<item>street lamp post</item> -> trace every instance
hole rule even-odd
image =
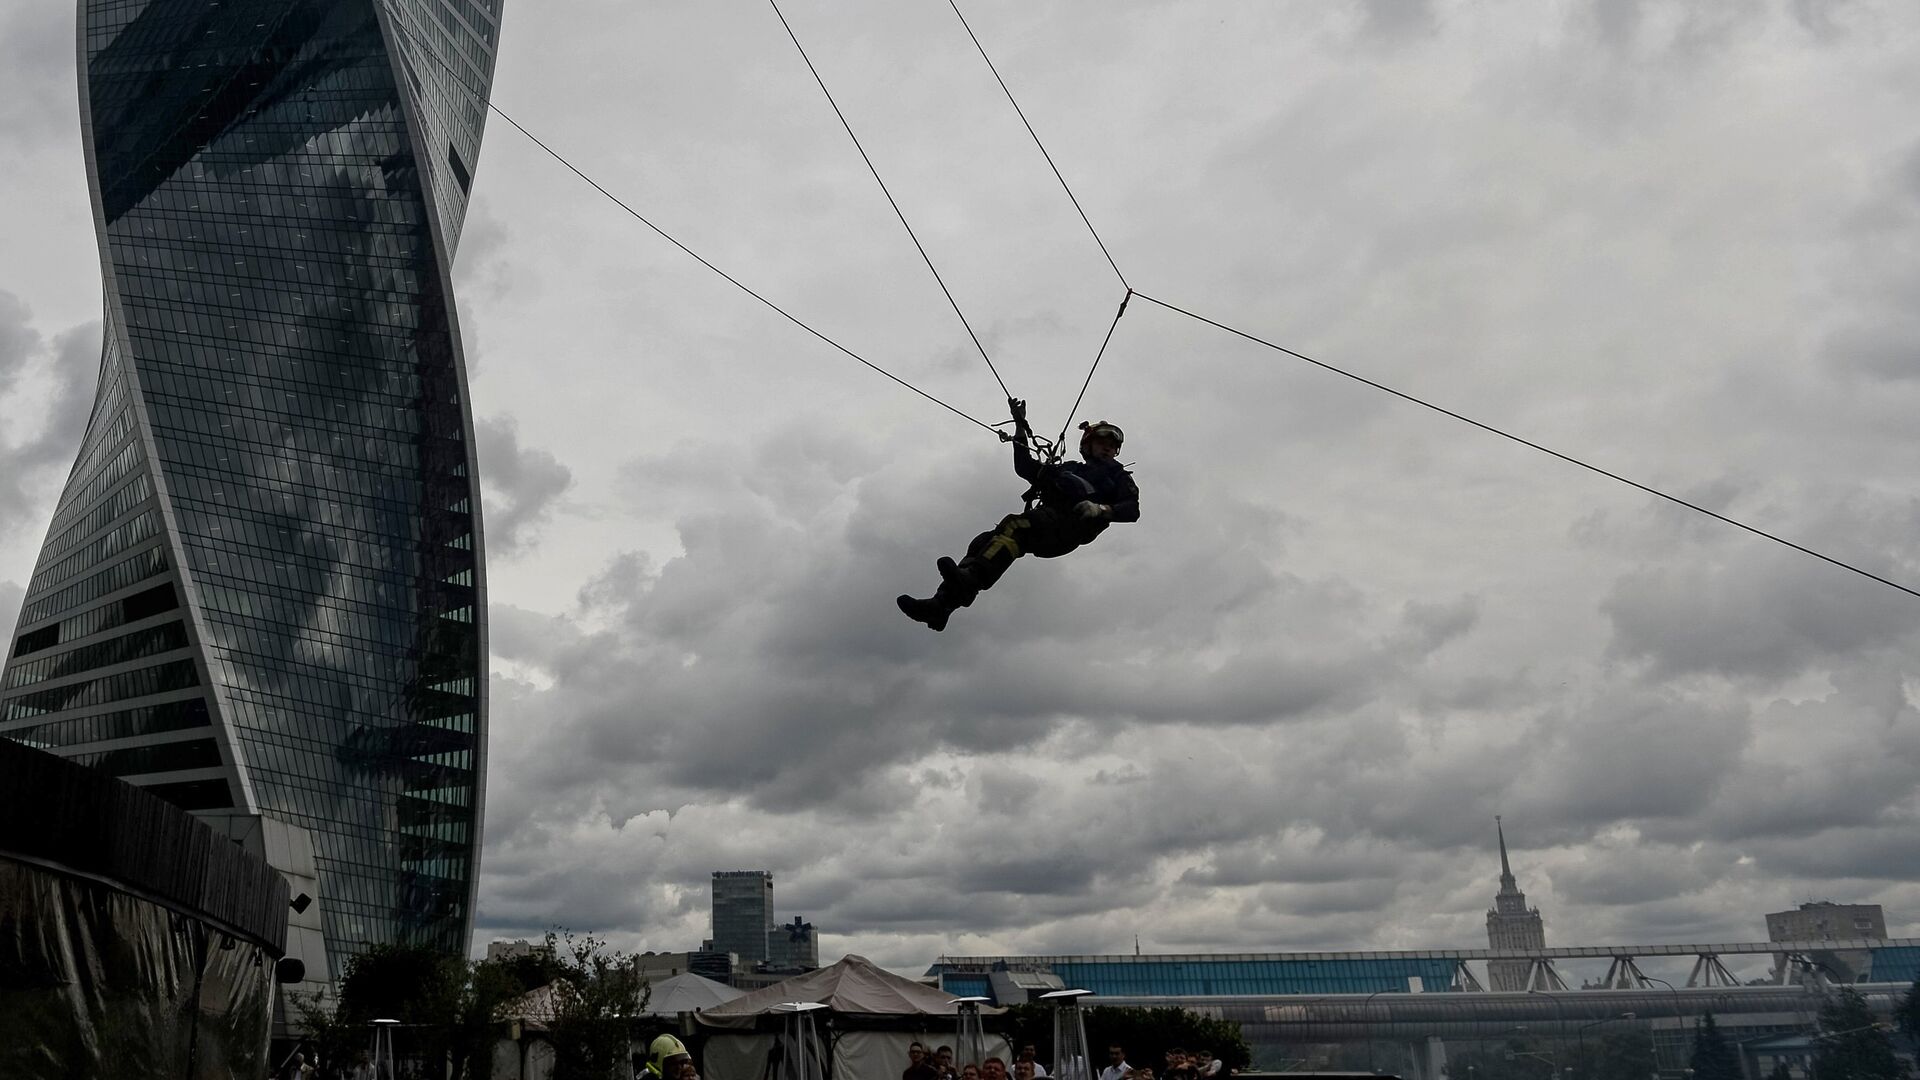
[[[1592,1076],[1592,1072],[1584,1041],[1585,1033],[1588,1029],[1619,1020],[1630,1020],[1636,1018],[1636,1013],[1629,1011],[1582,1025],[1578,1030],[1579,1066],[1582,1073],[1590,1080]]]
[[[1563,1006],[1559,1000],[1546,992],[1536,989],[1529,989],[1526,993],[1543,996],[1555,1007],[1557,1036],[1563,1036],[1565,1024]],[[1549,1043],[1549,1050],[1550,1062],[1556,1077],[1561,1073],[1557,1060],[1557,1049],[1554,1043]]]
[[[1681,1004],[1680,997],[1676,988],[1669,981],[1656,977],[1643,975],[1644,981],[1659,983],[1667,988],[1674,1001],[1676,1028],[1684,1034],[1685,1028],[1685,1012]],[[1657,1044],[1654,1040],[1652,1023],[1648,1026],[1650,1045],[1654,1048],[1656,1069],[1659,1065]],[[1682,1080],[1686,1080],[1684,1073]]]
[[[1547,1063],[1550,1067],[1550,1080],[1571,1080],[1561,1076],[1559,1066],[1554,1058],[1529,1051],[1508,1051],[1505,1056],[1509,1060],[1521,1057],[1527,1057]]]

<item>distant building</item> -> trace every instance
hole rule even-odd
[[[1501,819],[1496,815],[1496,825],[1501,861],[1500,889],[1495,898],[1495,906],[1487,913],[1488,947],[1495,949],[1521,949],[1536,950],[1545,948],[1544,924],[1539,909],[1527,907],[1525,894],[1519,890],[1510,866]],[[1489,960],[1488,965],[1489,989],[1495,991],[1523,991],[1528,989],[1533,965],[1527,960]]]
[[[1799,942],[1829,940],[1861,940],[1884,939],[1887,935],[1884,911],[1879,904],[1841,904],[1830,901],[1802,903],[1797,909],[1765,914],[1769,942]],[[1872,954],[1866,950],[1823,950],[1805,955],[1806,960],[1820,968],[1828,979],[1838,982],[1858,982],[1871,968]],[[1785,982],[1789,974],[1789,957],[1785,954],[1776,954],[1773,974],[1775,982]]]
[[[1769,941],[1791,941],[1884,939],[1887,935],[1885,918],[1882,906],[1871,904],[1839,904],[1828,900],[1801,904],[1797,909],[1767,914],[1765,918]]]
[[[533,955],[537,953],[545,953],[550,954],[552,950],[543,942],[531,943],[524,939],[510,940],[497,940],[489,943],[486,952],[486,960],[493,961]]]
[[[817,936],[813,925],[805,921],[803,916],[796,915],[791,921],[773,928],[769,945],[769,969],[775,971],[795,972],[811,970],[819,967],[819,953]]]
[[[731,953],[705,950],[689,952],[648,952],[639,954],[635,958],[640,974],[653,983],[679,975],[690,973],[721,982],[728,982],[738,966],[738,958]]]
[[[769,960],[769,944],[774,931],[773,878],[769,871],[716,871],[712,874],[711,917],[711,937],[705,951],[731,953],[737,956],[745,969],[750,969]]]

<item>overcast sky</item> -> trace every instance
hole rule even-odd
[[[933,562],[1019,504],[1004,446],[805,335],[664,244],[496,120],[490,127],[455,277],[480,435],[492,603],[492,757],[477,943],[567,924],[636,948],[686,949],[707,935],[709,870],[771,868],[779,913],[816,922],[823,947],[910,970],[948,952],[1178,951],[1479,946],[1498,869],[1491,818],[1504,813],[1519,875],[1556,944],[1762,939],[1762,914],[1812,898],[1884,903],[1895,934],[1920,933],[1920,601],[1136,300],[1082,410],[1126,427],[1143,516],[1063,561],[1026,561],[939,636],[903,620],[891,598],[933,588]],[[1919,586],[1913,423],[1920,396],[1920,11],[1904,0],[1571,0],[1168,3],[969,0],[964,9],[1133,286]],[[667,230],[846,345],[988,421],[1005,402],[766,4],[742,0],[514,0],[507,4],[494,100]],[[785,0],[788,15],[1011,386],[1057,429],[1123,291],[943,0]],[[83,421],[98,351],[100,285],[75,112],[71,3],[7,0],[0,27],[0,621],[10,625]]]

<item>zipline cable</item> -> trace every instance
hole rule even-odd
[[[951,8],[1037,147],[1040,151],[1121,284],[1131,292],[1131,286],[1070,187],[989,56],[958,7],[957,0],[948,0]]]
[[[1129,287],[1112,320],[1101,345],[1064,423],[1059,436],[1055,443],[1056,453],[1065,446],[1066,431],[1071,427],[1073,418],[1077,413],[1092,378],[1099,365],[1131,298],[1136,294]]]
[[[1427,409],[1623,484],[1771,541],[1920,599],[1920,592],[1860,567],[1718,512],[1467,416],[1330,363],[1312,357],[1148,294],[1133,292],[1135,296],[1169,310]]]
[[[860,355],[799,318],[705,258],[630,206],[502,110],[488,98],[483,98],[486,108],[500,117],[548,155],[636,220],[688,256],[782,317],[834,349],[938,406],[997,436],[998,430]],[[398,26],[436,63],[455,75],[457,84],[477,99],[483,96],[465,86],[459,76],[407,27],[397,21],[393,24]]]
[[[1760,528],[1446,408],[1325,361],[1310,356],[1151,295],[1128,289],[1127,298],[1137,296],[1158,306],[1557,459],[1732,526],[1919,599],[1920,591]],[[914,393],[998,437],[1000,431],[871,362],[790,313],[695,252],[624,202],[487,99],[486,107],[617,206],[678,249],[776,313],[838,351]],[[1124,298],[1081,390],[1082,397],[1128,304]],[[448,66],[428,49],[426,54],[443,67]],[[419,43],[419,39],[402,25],[402,31]],[[481,96],[461,83],[462,88],[477,98]]]
[[[948,0],[950,7],[1031,138],[1047,163],[1104,257],[1126,291],[1117,313],[1085,377],[1055,445],[1056,454],[1064,445],[1064,439],[1111,339],[1118,322],[1125,312],[1128,301],[1134,294],[1130,284],[1047,149],[977,36],[954,0]]]
[[[856,148],[943,293],[1002,391],[1010,400],[1013,396],[968,320],[895,199],[789,23],[776,0],[767,0]]]

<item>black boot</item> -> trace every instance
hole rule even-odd
[[[943,631],[947,624],[952,608],[936,599],[920,599],[903,594],[897,597],[896,603],[900,610],[910,618],[927,626],[934,631]]]
[[[944,583],[936,597],[956,607],[966,607],[971,605],[981,588],[977,579],[967,570],[950,558],[942,556],[935,563]]]

